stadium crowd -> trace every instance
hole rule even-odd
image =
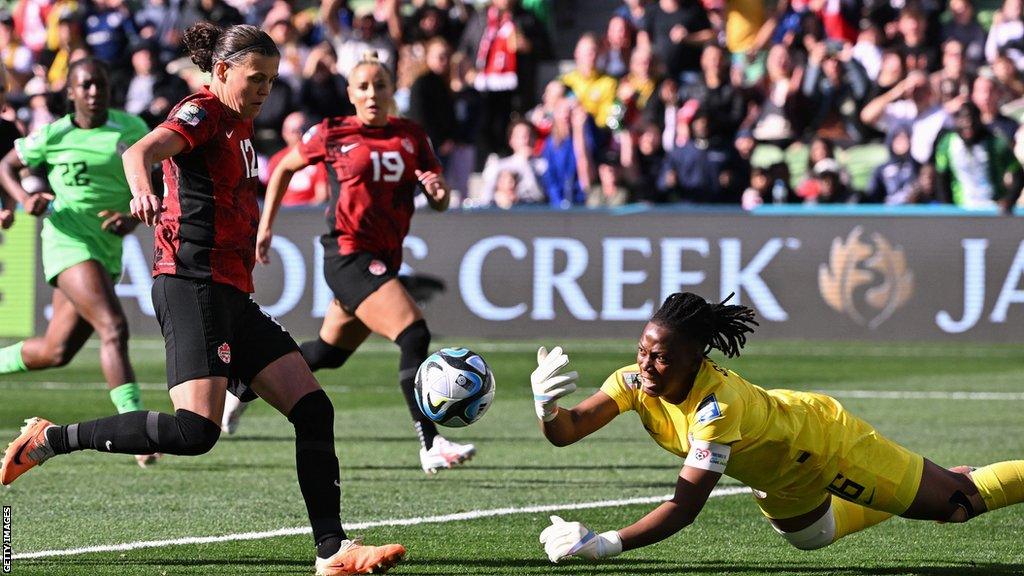
[[[157,125],[179,99],[201,87],[206,77],[182,54],[181,31],[197,21],[256,24],[268,32],[281,51],[280,80],[254,123],[263,179],[309,126],[324,118],[354,111],[345,91],[347,75],[367,51],[373,51],[397,76],[396,111],[424,125],[454,191],[453,206],[506,208],[532,204],[559,208],[647,203],[739,204],[748,209],[765,204],[873,203],[886,205],[948,203],[967,208],[1012,208],[1023,185],[1024,27],[1020,0],[980,8],[968,0],[779,0],[772,8],[759,0],[626,0],[610,15],[604,32],[582,34],[570,60],[554,67],[555,0],[322,0],[17,0],[0,18],[0,54],[9,72],[7,120],[30,132],[60,117],[67,107],[64,91],[69,63],[90,54],[111,64],[114,105]],[[322,167],[310,166],[292,180],[284,205],[317,204],[327,199],[327,179]]]

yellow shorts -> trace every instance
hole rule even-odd
[[[844,436],[844,450],[824,466],[818,478],[820,489],[805,490],[800,493],[772,493],[754,492],[757,504],[769,519],[783,519],[796,517],[812,511],[831,495],[877,510],[899,515],[907,510],[916,496],[921,482],[924,458],[882,436],[871,425],[845,411],[842,417],[843,421],[837,431]]]

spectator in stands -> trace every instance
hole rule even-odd
[[[185,30],[193,24],[202,21],[213,22],[222,27],[226,27],[244,23],[244,19],[237,9],[222,0],[182,0],[181,5],[181,15],[176,24],[179,30]]]
[[[461,40],[459,50],[473,63],[476,70],[474,85],[481,95],[481,110],[477,140],[479,164],[492,153],[503,151],[508,127],[513,112],[524,112],[533,106],[537,63],[549,58],[552,53],[548,33],[534,15],[520,7],[517,0],[490,0],[489,5],[471,16]]]
[[[732,85],[728,72],[729,68],[728,55],[722,47],[716,44],[708,44],[701,55],[701,78],[683,90],[683,100],[696,100],[707,117],[707,128],[710,145],[717,148],[725,147],[734,140],[736,132],[746,114],[745,102],[738,88]]]
[[[624,184],[621,164],[613,151],[609,151],[604,159],[599,162],[597,169],[597,182],[591,186],[587,194],[586,203],[587,208],[610,207],[615,207],[624,205],[630,202],[629,190]]]
[[[993,133],[1003,138],[1008,142],[1012,142],[1018,129],[1019,123],[1010,117],[1003,115],[1000,111],[999,105],[1001,94],[1001,89],[994,79],[985,75],[980,75],[974,82],[971,94],[971,102],[979,108],[981,123]]]
[[[708,137],[708,124],[707,112],[698,108],[691,119],[685,114],[680,115],[678,133],[690,132],[684,143],[667,152],[658,185],[664,199],[689,203],[713,203],[738,202],[742,188],[735,195],[735,199],[729,196],[731,190],[722,184],[734,184],[732,176],[736,154],[731,144],[727,146],[711,147]]]
[[[639,31],[646,30],[650,19],[647,0],[623,0],[623,4],[615,9],[613,16],[625,18],[630,24],[634,30]]]
[[[511,155],[504,157],[493,155],[487,160],[482,175],[482,184],[477,203],[481,205],[489,205],[496,193],[500,173],[510,172],[516,175],[516,195],[517,203],[537,204],[545,202],[546,198],[540,182],[544,162],[533,154],[535,134],[531,124],[523,120],[519,120],[512,123],[509,129],[509,146],[512,151]]]
[[[181,40],[181,29],[178,25],[180,15],[178,3],[173,6],[170,5],[170,0],[144,0],[141,7],[134,15],[134,21],[140,37],[144,40],[155,42],[159,48],[161,61],[169,61],[178,56],[178,50]]]
[[[450,88],[451,72],[450,61],[451,51],[446,41],[439,36],[426,43],[426,71],[415,80],[410,88],[409,109],[407,116],[422,126],[426,132],[436,153],[447,171],[446,160],[453,149],[456,126],[454,98]]]
[[[14,20],[9,11],[0,10],[0,57],[7,70],[8,90],[16,94],[22,92],[24,85],[32,76],[32,66],[34,62],[33,56],[30,50],[19,41],[14,29]]]
[[[629,72],[619,81],[616,96],[623,109],[618,124],[614,129],[633,126],[642,120],[642,115],[653,95],[658,83],[653,70],[653,54],[649,46],[639,46],[630,54]]]
[[[740,205],[746,210],[752,210],[766,204],[778,205],[787,204],[798,204],[803,201],[795,192],[789,183],[789,170],[785,162],[778,162],[766,168],[752,168],[749,186],[743,193]]]
[[[963,46],[958,40],[952,39],[942,43],[942,67],[930,76],[933,91],[939,95],[940,103],[946,103],[958,97],[965,97],[970,94],[973,75],[969,73],[965,65],[963,55]]]
[[[310,51],[303,70],[303,79],[299,93],[298,106],[307,116],[310,123],[315,124],[325,118],[355,113],[354,108],[348,98],[346,89],[347,82],[338,72],[334,51],[329,44],[320,44]]]
[[[817,194],[813,197],[806,198],[804,203],[813,204],[843,204],[856,202],[856,196],[843,177],[843,171],[837,160],[830,158],[826,158],[815,164],[812,174],[816,182]]]
[[[447,20],[445,14],[435,6],[425,4],[420,6],[403,21],[402,44],[408,44],[425,43],[437,37],[443,37],[442,30]]]
[[[267,31],[276,44],[281,55],[281,59],[278,71],[278,82],[286,84],[296,96],[300,93],[302,83],[304,63],[308,60],[310,49],[300,42],[299,34],[290,17],[282,15],[268,24]]]
[[[602,41],[599,48],[596,67],[613,78],[620,79],[627,73],[634,41],[635,33],[627,19],[621,16],[613,15],[608,24],[605,36]]]
[[[463,199],[469,194],[469,179],[476,166],[477,151],[476,140],[479,130],[478,125],[481,107],[481,97],[470,81],[470,76],[473,72],[473,66],[460,52],[452,55],[450,84],[455,114],[455,123],[454,146],[448,157],[445,176],[446,180],[453,191],[450,206],[458,207]]]
[[[594,156],[596,149],[596,128],[591,117],[573,98],[565,97],[556,105],[551,134],[547,139],[543,151],[543,157],[547,165],[542,180],[551,208],[563,209],[583,205],[586,198],[585,190],[589,189],[594,179]]]
[[[316,163],[305,167],[293,174],[281,203],[284,206],[320,205],[327,201],[329,196],[327,171],[324,163]],[[307,126],[307,120],[303,112],[293,112],[285,118],[281,128],[281,137],[286,145],[273,155],[268,162],[267,175],[271,174],[288,152],[300,141]]]
[[[388,33],[388,29],[386,24],[378,22],[374,16],[371,6],[360,7],[354,17],[352,29],[332,39],[337,55],[337,73],[346,78],[355,65],[362,60],[367,51],[375,53],[380,61],[385,67],[394,72],[396,68],[397,48]]]
[[[46,78],[48,85],[55,91],[62,90],[66,81],[68,66],[73,60],[72,54],[77,50],[81,50],[86,48],[82,32],[82,14],[68,9],[63,11],[59,17],[58,32],[58,48],[52,59],[48,63],[42,62],[48,68]]]
[[[577,42],[574,53],[575,68],[562,76],[561,80],[570,89],[582,108],[593,117],[595,124],[600,128],[606,128],[608,116],[616,97],[617,80],[597,68],[598,45],[596,37],[592,34],[588,33],[581,36]]]
[[[131,14],[122,0],[93,0],[85,19],[85,40],[93,55],[109,64],[113,74],[126,69],[128,48],[138,40],[137,33]],[[117,82],[112,74],[111,83]]]
[[[961,45],[966,66],[970,71],[975,71],[985,63],[985,46],[987,34],[985,30],[977,21],[973,0],[950,0],[949,4],[950,20],[942,25],[941,38],[943,45],[950,40],[957,40]]]
[[[939,105],[927,76],[923,72],[915,70],[909,73],[907,77],[890,90],[870,101],[861,112],[861,120],[866,124],[871,125],[887,134],[887,139],[891,138],[897,128],[902,124],[908,124],[912,126],[911,156],[922,165],[930,161],[936,139],[946,123],[949,114]]]
[[[555,111],[559,103],[566,96],[566,86],[560,80],[556,79],[547,83],[542,96],[541,102],[527,113],[526,117],[533,127],[536,133],[535,154],[540,155],[548,136],[551,132],[553,124]]]
[[[131,61],[133,75],[127,87],[127,94],[124,108],[127,112],[140,116],[150,127],[154,127],[165,119],[172,106],[188,94],[188,87],[179,77],[167,73],[159,60],[159,50],[155,43],[142,41],[132,48]]]
[[[621,142],[620,157],[623,179],[630,191],[630,198],[637,202],[657,202],[659,198],[657,188],[658,179],[665,155],[661,140],[661,132],[657,124],[644,121],[636,127],[635,131],[625,131]]]
[[[834,143],[827,138],[816,137],[811,140],[808,151],[806,170],[803,178],[796,188],[796,194],[807,203],[818,203],[818,197],[823,193],[822,184],[823,180],[820,174],[816,171],[818,167],[826,168],[830,171],[834,170],[844,186],[848,185],[849,175],[836,160]]]
[[[809,126],[813,133],[845,147],[863,141],[865,134],[859,120],[858,113],[868,92],[869,80],[861,65],[852,58],[852,45],[848,44],[841,46],[827,42],[820,42],[811,49],[802,85],[803,95],[816,106]]]
[[[873,81],[878,78],[882,66],[883,52],[881,45],[884,35],[875,25],[869,24],[859,32],[858,38],[852,49],[852,58],[862,66],[868,78]]]
[[[906,68],[901,54],[895,48],[887,48],[882,51],[880,65],[878,73],[870,87],[866,101],[869,102],[884,93],[893,88],[902,80],[906,77]]]
[[[668,76],[685,84],[697,78],[700,68],[700,54],[703,46],[715,40],[717,34],[712,28],[706,12],[699,0],[658,0],[657,6],[650,8],[650,19],[647,27],[641,34],[647,35],[643,41],[651,44],[657,57],[665,65]]]
[[[870,203],[883,203],[887,205],[898,205],[912,203],[915,195],[914,191],[918,181],[919,165],[910,156],[910,131],[908,126],[904,125],[895,131],[889,145],[890,155],[889,161],[875,168],[861,202]]]
[[[518,192],[519,182],[519,174],[511,170],[502,170],[497,174],[492,198],[488,205],[503,209],[510,209],[519,204]]]
[[[794,141],[802,131],[806,110],[801,109],[805,103],[800,90],[803,77],[803,69],[794,67],[787,47],[778,43],[770,48],[766,61],[766,76],[753,88],[753,104],[749,118],[750,129],[753,136],[759,143],[770,143],[785,147]]]
[[[982,209],[998,207],[1004,213],[1011,213],[1024,183],[1024,173],[1007,140],[993,133],[982,124],[980,112],[973,103],[967,102],[955,112],[955,131],[945,133],[936,144],[935,163],[940,200],[968,209]]]
[[[985,55],[988,63],[994,63],[998,54],[1004,54],[1012,60],[1017,70],[1024,69],[1024,22],[1022,22],[1022,0],[1004,0],[1001,9],[993,15],[993,22],[985,46]]]
[[[678,110],[681,105],[678,81],[673,78],[664,78],[658,86],[656,96],[649,99],[644,115],[645,120],[658,125],[662,130],[662,146],[666,151],[672,149],[675,145]]]
[[[999,84],[1003,87],[1006,94],[1004,98],[1008,101],[1013,101],[1024,97],[1024,73],[1016,67],[1013,61],[1008,55],[1002,53],[997,56],[991,67],[994,75]]]
[[[893,42],[900,47],[908,70],[918,70],[926,72],[936,71],[940,65],[936,46],[928,42],[928,29],[927,16],[918,5],[908,3],[900,12],[897,22],[897,34]]]

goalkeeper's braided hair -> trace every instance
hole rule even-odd
[[[678,292],[669,296],[650,320],[655,323],[671,329],[676,333],[688,336],[702,346],[704,356],[712,349],[717,349],[729,357],[739,356],[741,348],[746,344],[746,334],[753,332],[758,323],[754,318],[754,309],[745,306],[725,304],[732,298],[732,294],[720,303],[713,304],[696,294]]]

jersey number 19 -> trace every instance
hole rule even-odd
[[[404,160],[399,152],[395,151],[386,151],[382,153],[377,151],[372,151],[370,155],[373,166],[373,181],[396,182],[400,181],[405,168]]]

